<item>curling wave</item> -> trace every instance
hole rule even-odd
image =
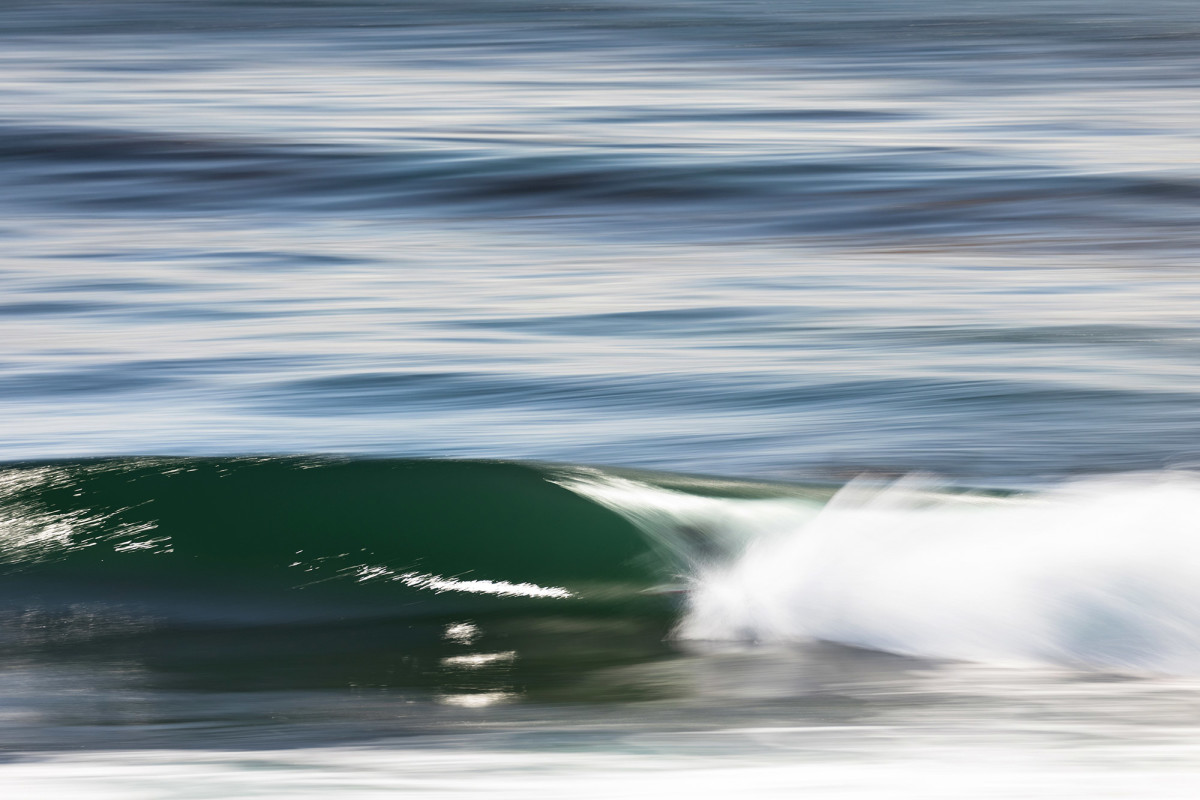
[[[1181,674],[1200,672],[1200,476],[1182,473],[1090,478],[1036,493],[963,492],[914,477],[887,484],[860,479],[840,488],[773,484],[572,466],[460,461],[274,458],[131,458],[15,465],[0,469],[0,620],[133,619],[168,625],[324,624],[373,618],[543,614],[652,615],[681,639],[779,643],[816,640],[927,658]]]

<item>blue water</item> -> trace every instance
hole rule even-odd
[[[410,3],[103,3],[6,5],[0,133],[4,259],[0,275],[5,459],[104,454],[354,453],[542,459],[787,478],[925,469],[968,480],[1017,481],[1074,473],[1187,465],[1198,458],[1197,288],[1192,276],[1200,217],[1195,98],[1200,21],[1189,3],[939,3],[663,3],[647,9],[620,4]]]
[[[182,797],[195,784],[216,797],[490,789],[494,798],[588,786],[599,797],[683,787],[859,797],[904,785],[914,798],[976,796],[984,774],[999,796],[1138,796],[1152,779],[1165,797],[1194,797],[1195,706],[1200,565],[1190,528],[1200,497],[1188,471],[1200,465],[1200,14],[1192,2],[897,0],[717,2],[311,0],[67,0],[51,3],[0,3],[0,463],[0,597],[0,740],[9,784],[32,795]],[[566,587],[605,606],[603,613],[550,610],[522,619],[449,605],[419,623],[388,618],[333,628],[180,630],[158,593],[177,576],[221,612],[241,604],[260,574],[324,568],[346,587],[419,575],[417,592],[456,581],[523,581],[519,558],[475,560],[464,573],[436,574],[419,542],[502,541],[516,529],[583,534],[531,494],[496,501],[508,485],[435,480],[397,494],[431,503],[409,527],[380,476],[347,490],[301,477],[311,467],[387,474],[431,458],[430,477],[456,469],[441,459],[528,461],[547,498],[574,492],[658,555],[635,558],[639,585]],[[944,481],[862,499],[850,478],[916,473]],[[270,493],[237,479],[185,491],[172,475],[270,472]],[[955,498],[962,487],[1022,489],[1029,497],[981,496],[983,524]],[[406,556],[379,562],[394,516]],[[681,644],[680,626],[738,646]],[[287,550],[300,528],[328,554]],[[578,574],[537,548],[544,574]],[[87,462],[93,456],[208,459]],[[834,576],[818,592],[795,575]],[[448,533],[458,505],[476,515]],[[234,456],[344,459],[237,461]],[[818,559],[803,542],[830,540]]]

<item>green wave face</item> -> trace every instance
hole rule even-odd
[[[638,591],[661,582],[670,568],[651,540],[617,512],[557,483],[550,468],[508,463],[278,458],[201,459],[157,458],[14,465],[0,471],[0,600],[7,609],[60,608],[82,603],[133,608],[173,620],[211,623],[456,613],[462,610],[554,605],[568,607],[638,598]]]
[[[18,464],[0,468],[0,667],[32,661],[70,672],[82,668],[87,681],[126,681],[128,672],[171,688],[227,691],[231,689],[393,688],[466,706],[530,699],[592,701],[674,696],[688,681],[624,682],[622,669],[677,657],[670,633],[678,622],[691,576],[739,551],[748,538],[793,526],[819,504],[797,489],[667,475],[517,463],[285,458],[123,458],[86,461]]]

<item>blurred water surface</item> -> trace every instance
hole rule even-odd
[[[1200,208],[1197,16],[1189,3],[1032,2],[666,3],[382,2],[5,3],[2,38],[0,343],[5,429],[0,455],[13,459],[119,453],[340,452],[534,458],[784,477],[924,468],[962,478],[1020,479],[1083,471],[1179,466],[1197,458],[1197,284],[1192,278]]]
[[[716,794],[949,797],[1195,797],[1196,679],[1087,671],[1088,665],[1156,665],[1165,651],[1194,666],[1192,484],[1098,484],[1058,510],[1035,494],[990,517],[978,548],[938,550],[961,500],[915,493],[897,507],[821,511],[813,498],[850,474],[934,471],[959,484],[1042,489],[1069,475],[1192,467],[1200,461],[1200,13],[1191,1],[1039,0],[747,1],[253,0],[0,0],[0,461],[115,455],[194,457],[9,466],[0,471],[0,744],[5,782],[16,794],[120,798],[373,795],[405,790],[448,796]],[[710,536],[803,530],[813,516],[896,551],[911,581],[874,596],[870,560],[836,549],[826,588],[852,585],[952,655],[977,650],[971,620],[994,553],[1007,553],[1003,599],[988,609],[1018,653],[1048,641],[1086,668],[968,666],[843,647],[852,643],[921,656],[923,643],[848,612],[821,618],[835,644],[703,645],[669,638],[702,572],[624,556],[672,537],[710,557]],[[759,558],[770,570],[709,574],[703,609],[737,632],[808,630],[809,618],[778,616],[809,597],[781,558]],[[236,460],[234,454],[333,454],[536,460],[826,484],[797,512],[790,488],[578,471],[568,481],[517,466],[387,461]],[[514,611],[462,601],[468,585],[492,596],[543,578],[567,587],[589,568],[613,585]],[[1028,524],[1021,559],[1004,546],[1004,520],[1041,520],[1058,555],[1044,561]],[[1091,526],[1104,529],[1099,557],[1087,546]],[[978,570],[963,574],[953,553],[968,552]],[[1006,623],[1034,619],[1028,638]]]

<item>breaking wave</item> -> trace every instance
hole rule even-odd
[[[1200,673],[1200,477],[1185,473],[1091,478],[1028,493],[967,492],[915,477],[888,483],[859,479],[841,487],[801,486],[566,466],[492,462],[278,458],[133,458],[13,465],[0,470],[0,610],[5,617],[147,619],[168,625],[327,624],[369,618],[523,614],[662,615],[678,639],[788,643],[814,640],[926,658],[1161,673]]]
[[[678,636],[692,639],[736,639],[773,642],[815,639],[921,657],[1007,663],[1039,663],[1127,672],[1186,673],[1200,672],[1200,479],[1192,475],[1161,474],[1080,480],[1041,493],[1004,496],[946,493],[916,478],[885,485],[856,482],[844,487],[811,519],[755,537],[736,558],[699,569]]]

